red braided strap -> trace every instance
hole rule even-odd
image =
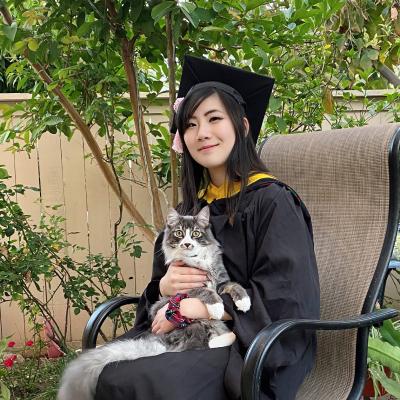
[[[181,315],[180,310],[180,304],[181,300],[189,297],[187,294],[183,293],[184,294],[178,293],[169,299],[169,303],[165,315],[167,320],[174,324],[177,328],[182,329],[188,326],[192,321],[192,320]]]

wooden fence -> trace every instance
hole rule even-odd
[[[32,224],[37,224],[42,213],[57,215],[65,218],[64,228],[66,233],[65,239],[72,243],[83,247],[87,250],[69,254],[77,261],[83,261],[87,254],[102,254],[109,257],[112,253],[114,225],[119,216],[119,200],[106,182],[80,133],[76,132],[69,142],[65,136],[46,134],[39,141],[37,146],[28,157],[25,152],[12,153],[6,150],[11,144],[0,144],[0,164],[4,164],[11,177],[7,183],[11,185],[16,183],[39,188],[40,192],[28,191],[23,195],[18,195],[17,200],[25,213],[31,215]],[[126,253],[119,254],[119,260],[122,270],[122,274],[127,284],[126,294],[141,294],[150,278],[153,246],[139,231],[137,239],[141,240],[144,252],[139,259],[132,258]],[[0,337],[12,336],[15,341],[21,343],[30,338],[29,325],[15,303],[2,303],[0,307]],[[147,221],[151,221],[150,199],[146,183],[142,187],[127,180],[121,180],[122,187]],[[85,311],[76,316],[71,312],[68,319],[68,340],[79,341],[88,316]],[[53,312],[60,326],[65,325],[66,302],[61,292],[56,295],[51,303]],[[146,118],[154,123],[167,121],[167,117],[163,114],[165,107],[152,107]],[[132,169],[125,171],[124,175],[131,179],[142,180],[141,173]],[[124,210],[120,228],[131,219],[128,213]],[[11,101],[22,101],[25,95],[13,95]],[[99,146],[104,147],[105,139],[97,136]],[[166,196],[161,195],[164,211],[167,207]],[[46,286],[43,282],[43,299],[46,299]],[[55,205],[61,205],[55,210],[49,208]],[[2,95],[8,102],[10,96]]]
[[[70,255],[77,261],[83,261],[87,254],[101,253],[106,256],[112,254],[114,225],[118,218],[118,200],[106,182],[95,162],[90,156],[90,152],[80,133],[76,132],[70,142],[63,136],[47,134],[40,139],[37,148],[33,150],[29,157],[23,152],[13,154],[6,150],[11,144],[0,144],[0,163],[5,165],[11,177],[8,182],[11,185],[16,183],[39,188],[40,192],[27,191],[25,195],[18,195],[17,200],[25,213],[31,215],[32,223],[37,223],[44,212],[65,217],[64,227],[67,240],[87,249]],[[125,253],[118,255],[122,270],[122,274],[127,283],[126,292],[130,294],[141,294],[150,278],[151,270],[153,245],[138,232],[138,239],[142,240],[145,252],[140,259],[134,259]],[[0,337],[11,336],[19,343],[31,338],[29,324],[24,318],[17,305],[12,303],[2,303],[0,307]],[[151,221],[150,198],[146,186],[142,187],[123,179],[122,184],[123,188],[147,221]],[[83,328],[89,316],[84,312],[76,316],[71,313],[68,318],[68,340],[74,342],[80,341]],[[60,292],[52,301],[52,310],[58,322],[64,327],[66,319],[66,301]],[[145,118],[154,122],[167,122],[167,118],[163,113],[166,107],[166,98],[163,105],[151,107]],[[7,103],[25,100],[29,95],[0,94],[0,102]],[[379,124],[387,121],[387,116],[383,113],[370,120],[370,124]],[[125,172],[131,178],[140,179],[140,172],[131,169]],[[124,211],[120,227],[130,220],[130,216]],[[162,197],[164,202],[163,207],[166,211],[169,193]],[[351,112],[359,112],[361,104],[355,103]],[[393,286],[389,284],[388,290],[391,297],[395,296]],[[105,147],[104,138],[98,137],[99,146]],[[46,298],[46,284],[43,283],[43,291],[40,295]],[[61,205],[55,210],[47,207],[55,205]]]

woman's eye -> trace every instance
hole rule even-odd
[[[201,232],[197,231],[193,231],[192,233],[192,237],[194,238],[198,238],[201,237]]]
[[[177,231],[174,231],[174,236],[178,238],[182,238],[183,236],[183,231],[179,230],[175,230]]]
[[[190,128],[196,126],[195,123],[191,122],[190,121],[187,125],[187,128]]]
[[[211,117],[210,120],[210,122],[217,121],[217,120],[221,120],[223,118],[219,117],[218,117],[214,116],[216,117]]]

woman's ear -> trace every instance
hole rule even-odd
[[[250,126],[249,123],[248,119],[245,117],[244,116],[243,120],[245,128],[245,136],[247,136],[248,135]]]

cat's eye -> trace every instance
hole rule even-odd
[[[174,232],[174,236],[178,238],[182,238],[183,236],[183,231],[181,230],[175,230]]]
[[[202,236],[200,235],[202,235],[200,231],[193,231],[192,233],[192,237],[194,238],[198,238]]]

